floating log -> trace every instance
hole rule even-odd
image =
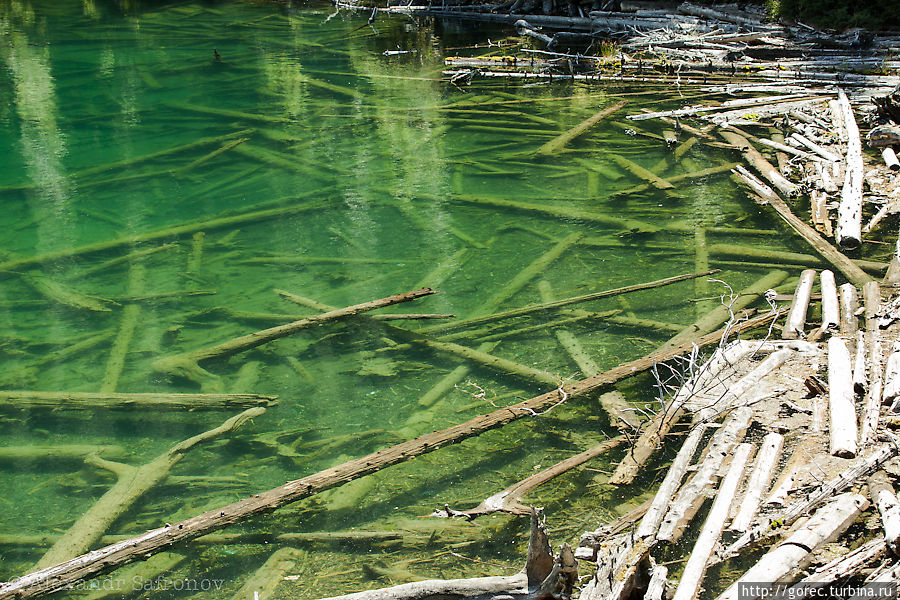
[[[743,479],[745,467],[753,450],[753,444],[746,443],[737,446],[727,473],[719,488],[712,506],[682,573],[678,586],[673,596],[673,600],[693,600],[698,593],[709,560],[723,531],[725,522],[734,503],[739,485]]]
[[[840,337],[834,336],[828,339],[829,417],[830,446],[829,451],[833,456],[849,458],[855,457],[857,450],[857,422],[852,385],[852,374],[850,366],[850,355],[845,342]]]
[[[753,418],[753,410],[747,406],[734,411],[719,430],[714,433],[693,476],[679,491],[670,504],[667,512],[660,525],[656,540],[673,542],[678,540],[705,500],[704,491],[712,484],[723,461],[731,456],[746,432]]]
[[[0,585],[0,600],[23,600],[39,596],[156,553],[177,543],[181,543],[222,528],[253,515],[269,511],[417,456],[430,452],[556,405],[562,400],[560,390],[554,390],[536,397],[473,419],[465,423],[425,435],[303,478],[224,507],[212,510],[182,522],[149,531],[137,537],[99,549],[61,564],[45,568]],[[615,383],[645,370],[660,361],[666,360],[697,347],[720,342],[723,332],[719,331],[677,348],[657,351],[641,359],[627,363],[601,374],[564,387],[563,392],[569,397],[579,396]],[[737,324],[729,330],[734,334],[767,325],[775,315],[767,315]]]
[[[630,120],[644,120],[653,118],[683,116],[714,112],[767,105],[777,103],[786,102],[808,97],[806,94],[791,94],[793,95],[772,96],[760,98],[748,99],[743,99],[728,101],[718,105],[687,107],[680,109],[646,113],[626,116]]]
[[[112,463],[95,455],[91,457],[90,462],[112,470],[119,476],[118,481],[86,512],[71,527],[43,556],[34,567],[38,571],[76,557],[85,552],[104,534],[109,526],[133,505],[141,496],[166,477],[170,471],[193,447],[235,430],[247,421],[264,413],[266,409],[254,406],[230,418],[217,427],[182,441],[149,463],[137,468],[119,463]]]
[[[795,184],[789,181],[754,148],[747,139],[739,134],[729,130],[723,130],[719,133],[728,143],[740,149],[745,159],[768,181],[783,194],[789,197],[799,196],[800,192],[799,187]]]
[[[772,592],[772,588],[781,583],[794,572],[804,567],[810,560],[810,556],[813,551],[838,537],[856,520],[860,513],[868,507],[868,502],[861,494],[847,493],[835,497],[825,506],[814,513],[807,523],[790,536],[785,542],[772,549],[725,591],[717,600],[732,600],[762,597]],[[745,583],[753,583],[753,586],[744,586]]]
[[[622,109],[627,103],[627,101],[619,101],[601,110],[572,128],[541,146],[535,154],[542,155],[553,155],[557,153],[573,140],[582,135],[602,120],[612,114]]]
[[[157,359],[153,365],[154,369],[161,372],[182,376],[201,383],[218,380],[215,376],[200,367],[199,363],[208,359],[226,357],[292,334],[298,331],[330,321],[355,315],[364,312],[412,300],[436,293],[430,287],[421,289],[355,305],[329,312],[304,318],[297,321],[238,337],[216,345],[177,355]]]
[[[764,138],[759,138],[757,141],[761,144],[783,152],[785,152],[804,159],[805,160],[818,162],[823,160],[823,158],[798,149],[788,145],[772,140]]]
[[[821,330],[829,332],[838,330],[840,325],[840,317],[839,304],[836,284],[833,272],[828,269],[821,271],[820,275],[822,315],[822,321]]]
[[[796,339],[805,337],[804,331],[808,307],[811,296],[812,288],[815,278],[815,271],[810,269],[802,272],[795,291],[782,333],[783,339]]]
[[[439,510],[440,516],[464,516],[471,518],[487,514],[498,512],[520,515],[528,515],[531,509],[521,503],[522,498],[528,493],[546,482],[562,474],[612,450],[626,443],[628,439],[624,434],[605,441],[583,452],[573,456],[512,485],[482,501],[478,506],[472,509],[460,511],[454,510],[444,514]]]
[[[711,275],[721,271],[717,269],[702,273],[693,273],[680,275],[649,282],[622,287],[549,302],[534,304],[493,314],[469,318],[424,328],[419,331],[426,333],[433,333],[465,327],[470,327],[497,320],[516,317],[543,311],[551,310],[578,303],[595,300],[648,289],[652,289],[698,277]]]
[[[841,110],[842,119],[848,136],[848,147],[846,156],[845,175],[838,212],[838,217],[836,231],[836,241],[842,248],[853,249],[858,248],[861,244],[861,228],[863,193],[864,170],[860,137],[858,127],[849,100],[843,90],[838,89],[838,104]]]
[[[658,489],[650,506],[639,524],[635,534],[638,538],[655,537],[665,514],[669,507],[672,499],[677,491],[686,472],[692,461],[705,430],[704,424],[693,428],[683,443],[673,462],[669,467],[663,480]]]
[[[841,160],[841,157],[833,153],[819,145],[813,142],[801,134],[793,132],[790,137],[797,142],[811,150],[829,162],[837,162]]]
[[[683,174],[671,176],[662,180],[674,186],[679,183],[694,181],[698,179],[727,172],[734,168],[737,163],[724,163],[724,164]],[[644,192],[654,187],[651,183],[637,185],[633,187],[615,191],[610,194],[610,198],[616,198]]]
[[[666,596],[668,569],[665,565],[656,565],[653,569],[644,595],[643,600],[664,600]]]
[[[729,530],[742,532],[748,530],[758,510],[764,493],[769,489],[776,463],[779,459],[783,442],[783,436],[775,432],[769,432],[763,441],[756,459],[753,470],[748,481],[746,492],[741,502],[737,514],[729,526]]]
[[[277,396],[270,396],[254,394],[195,394],[72,392],[57,392],[2,390],[0,394],[0,406],[4,409],[91,410],[172,410],[183,411],[244,409],[257,406],[270,407],[277,403]]]

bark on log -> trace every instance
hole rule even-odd
[[[836,337],[829,338],[828,344],[829,423],[830,441],[829,451],[832,455],[847,458],[855,457],[857,450],[857,422],[852,385],[852,375],[849,352],[843,339]]]
[[[194,394],[138,393],[60,392],[2,390],[0,394],[0,408],[63,410],[132,410],[136,409],[192,411],[201,410],[222,410],[243,409],[256,406],[269,407],[277,405],[277,396],[272,396],[253,394]]]
[[[782,333],[783,339],[796,339],[805,337],[804,331],[808,307],[811,296],[812,288],[815,277],[815,270],[808,269],[803,271],[798,282]]]
[[[838,218],[836,230],[836,241],[842,248],[853,249],[858,248],[861,244],[861,228],[863,193],[864,170],[860,137],[858,127],[849,100],[843,90],[838,90],[838,100],[844,124],[848,137],[848,147],[846,156],[845,175],[838,212]]]
[[[199,363],[209,359],[226,357],[253,348],[294,333],[333,320],[348,317],[364,312],[408,301],[436,293],[428,287],[343,308],[333,311],[308,317],[286,324],[259,331],[208,347],[177,355],[159,358],[152,364],[155,371],[181,376],[200,383],[209,382],[218,382],[218,377],[200,367]]]
[[[700,585],[706,570],[707,564],[724,528],[725,522],[734,503],[739,485],[743,478],[746,465],[753,450],[753,444],[746,443],[740,445],[735,451],[728,471],[717,492],[715,499],[685,566],[672,600],[693,600],[699,591]]]
[[[808,522],[783,543],[771,550],[723,593],[717,600],[736,600],[740,598],[757,598],[772,592],[772,587],[782,582],[793,573],[807,564],[813,551],[840,536],[857,518],[868,505],[868,501],[860,494],[847,493],[835,497],[825,506],[814,513]],[[748,582],[761,583],[759,590],[743,589],[743,584]]]
[[[603,109],[564,133],[546,143],[537,150],[536,154],[541,155],[554,155],[564,148],[568,143],[585,133],[603,119],[620,110],[627,104],[627,101],[619,101]]]
[[[314,474],[221,508],[213,510],[173,525],[156,529],[131,539],[96,550],[66,562],[18,578],[0,585],[0,600],[24,600],[64,588],[68,585],[158,552],[177,543],[185,542],[260,513],[269,512],[285,505],[412,458],[464,440],[560,403],[561,394],[555,390],[550,392],[440,431],[434,432]],[[699,347],[720,341],[724,331],[719,331],[677,348],[657,351],[643,358],[563,388],[569,398],[602,388],[644,371],[656,363],[692,350],[695,344]],[[766,325],[778,314],[755,318],[731,328],[732,335]]]
[[[771,432],[764,438],[752,472],[748,481],[746,492],[742,500],[737,514],[729,526],[729,530],[742,532],[749,529],[760,505],[763,495],[769,488],[776,463],[780,457],[781,450],[783,443],[783,436],[775,432]]]

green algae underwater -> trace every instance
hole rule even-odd
[[[463,318],[719,267],[717,278],[737,290],[768,274],[773,265],[731,262],[745,248],[799,252],[727,177],[728,152],[695,144],[677,157],[660,139],[663,123],[628,132],[623,115],[640,108],[680,106],[688,99],[663,88],[484,81],[456,87],[441,79],[444,56],[497,50],[507,30],[438,22],[338,13],[327,3],[166,2],[26,1],[0,1],[0,262],[0,445],[0,579],[12,579],[33,567],[49,547],[121,479],[183,441],[219,426],[242,409],[192,406],[170,411],[151,404],[108,407],[64,401],[52,406],[22,405],[9,390],[76,393],[250,393],[278,396],[278,403],[235,429],[199,444],[112,520],[107,535],[130,535],[175,522],[376,450],[553,389],[554,385],[397,340],[378,320],[350,319],[329,323],[204,364],[199,382],[158,370],[157,361],[314,314],[316,303],[292,304],[291,294],[338,308],[430,285],[441,293],[379,312],[455,314]],[[516,572],[524,561],[528,519],[495,514],[467,522],[420,518],[441,507],[469,508],[512,483],[620,433],[591,395],[230,528],[219,541],[175,549],[59,594],[76,598],[245,598],[258,588],[266,598],[313,598],[427,577],[451,578]],[[542,312],[454,330],[453,340],[568,382],[646,354],[719,302],[723,283],[704,278],[575,306],[595,314]],[[613,490],[603,482],[624,451],[619,449],[530,493],[526,502],[546,508],[553,543],[570,542],[647,499],[658,473],[652,468],[635,485]],[[625,98],[628,106],[548,157],[537,149],[603,108]],[[623,159],[668,177],[719,168],[671,190],[656,190],[623,166]],[[618,387],[637,408],[658,406],[653,380],[645,375]],[[263,584],[249,577],[280,548],[288,567]],[[559,331],[578,339],[593,365],[578,364],[560,347]],[[414,331],[436,326],[434,321],[391,321]],[[596,316],[615,310],[618,322]]]

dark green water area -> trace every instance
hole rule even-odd
[[[667,178],[721,166],[737,158],[731,151],[697,143],[676,154],[661,139],[664,122],[625,123],[627,113],[679,106],[707,95],[690,87],[491,80],[452,85],[440,76],[445,55],[481,53],[511,32],[463,24],[380,17],[369,27],[366,14],[336,13],[328,3],[222,2],[0,1],[0,389],[63,392],[228,392],[278,395],[279,403],[235,430],[198,445],[112,523],[108,535],[136,534],[201,513],[370,452],[555,388],[401,340],[376,320],[352,319],[327,324],[218,360],[206,361],[196,381],[157,369],[153,362],[317,313],[282,298],[276,288],[338,308],[430,285],[441,293],[379,312],[452,313],[465,318],[719,266],[717,277],[738,291],[776,268],[762,259],[739,265],[721,244],[804,253],[723,171],[658,191],[621,166],[620,156]],[[269,598],[312,598],[402,582],[411,576],[444,578],[516,572],[522,565],[528,520],[496,514],[467,522],[420,518],[445,504],[467,509],[514,482],[619,433],[594,398],[588,396],[228,529],[225,534],[296,534],[294,564]],[[184,440],[221,425],[242,409],[163,411],[153,406],[24,408],[4,399],[0,407],[0,579],[21,575],[117,481],[113,461],[139,468]],[[570,381],[584,377],[554,336],[561,318],[601,371],[646,354],[718,303],[723,284],[703,279],[569,307],[664,323],[654,328],[558,312],[543,312],[452,331],[453,341]],[[66,592],[76,598],[250,598],[241,586],[280,544],[230,543],[192,545],[94,581],[95,590]],[[602,485],[621,449],[543,485],[526,501],[546,508],[553,543],[570,542],[650,497],[658,471],[621,490]],[[543,144],[620,99],[629,105],[548,157],[534,154]],[[641,409],[658,407],[650,375],[619,386]],[[390,539],[351,539],[347,532],[389,532]],[[215,588],[188,591],[172,583],[186,580]],[[394,321],[416,331],[436,322]],[[452,372],[459,384],[433,391]]]

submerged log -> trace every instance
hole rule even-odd
[[[217,381],[217,377],[200,367],[200,362],[214,358],[226,357],[292,334],[298,331],[330,321],[355,315],[364,312],[408,301],[437,292],[429,288],[423,288],[409,292],[350,306],[326,313],[308,317],[289,323],[235,338],[212,346],[181,354],[157,359],[152,366],[157,371],[185,377],[200,383]]]
[[[546,143],[537,150],[536,154],[543,155],[552,155],[557,153],[565,147],[570,142],[583,134],[603,119],[620,110],[627,104],[627,101],[619,101],[601,110],[564,133]]]
[[[409,459],[461,441],[557,404],[563,399],[560,390],[553,391],[473,419],[465,423],[428,434],[294,481],[221,508],[215,509],[173,525],[155,529],[134,538],[95,550],[76,558],[0,584],[0,600],[24,600],[65,588],[71,584],[154,554],[177,543],[185,542],[260,513],[267,512]],[[718,343],[725,332],[719,331],[677,348],[661,350],[591,378],[566,386],[561,390],[569,397],[579,396],[607,386],[644,371],[654,364],[707,344]],[[734,334],[768,324],[776,315],[767,315],[738,324],[729,330]]]
[[[220,410],[243,409],[257,406],[270,407],[277,403],[277,396],[246,394],[132,393],[72,392],[58,392],[3,390],[0,394],[0,408],[63,410],[133,410],[137,409],[190,411],[203,410]]]
[[[729,130],[723,130],[719,133],[728,143],[733,145],[740,149],[745,159],[767,180],[784,195],[790,197],[798,196],[800,192],[799,187],[795,184],[789,181],[754,148],[747,139],[739,134]]]

